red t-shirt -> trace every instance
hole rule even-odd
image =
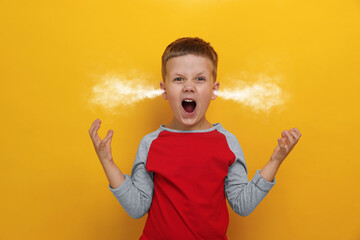
[[[230,150],[224,135],[215,130],[210,132],[188,133],[162,131],[152,143],[149,149],[146,166],[146,171],[153,172],[154,194],[141,240],[148,240],[177,239],[181,240],[202,239],[227,239],[226,235],[229,219],[224,188],[224,181],[229,167],[235,160],[235,154]]]
[[[125,180],[120,186],[114,189],[108,186],[126,212],[132,217],[137,219],[148,213],[148,217],[140,240],[191,240],[195,239],[208,240],[227,240],[226,233],[229,221],[226,199],[233,210],[241,216],[248,216],[263,199],[277,181],[269,182],[261,177],[258,169],[251,181],[248,180],[247,169],[243,152],[240,145],[235,136],[225,129],[218,123],[211,129],[192,131],[180,131],[166,128],[162,126],[156,131],[147,135],[141,140],[130,176],[124,173]]]

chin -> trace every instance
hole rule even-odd
[[[183,120],[179,123],[186,128],[199,128],[200,126],[201,124],[202,126],[202,121],[200,121],[196,119],[181,119]]]

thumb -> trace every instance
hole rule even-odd
[[[279,143],[280,150],[284,152],[288,152],[289,148],[289,147],[286,143],[287,139],[286,141],[286,138],[280,138],[278,139]]]
[[[278,142],[280,149],[283,149],[281,150],[285,149],[285,145],[283,139],[282,138],[278,138]]]
[[[107,134],[107,135],[102,141],[103,144],[107,143],[110,139],[110,143],[113,135],[113,130],[110,129]]]

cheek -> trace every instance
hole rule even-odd
[[[170,94],[169,92],[167,96],[168,98],[169,104],[172,106],[176,106],[177,103],[179,98],[177,95],[172,92],[170,92]]]
[[[201,93],[202,99],[208,101],[206,100],[211,100],[213,93],[213,91],[209,89],[204,89]]]

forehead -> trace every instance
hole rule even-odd
[[[210,75],[211,74],[213,70],[213,66],[211,61],[208,57],[198,56],[192,54],[189,54],[185,55],[171,58],[167,61],[166,65],[166,69],[167,75],[170,75],[178,73],[186,75],[187,74],[196,74],[202,72]]]

